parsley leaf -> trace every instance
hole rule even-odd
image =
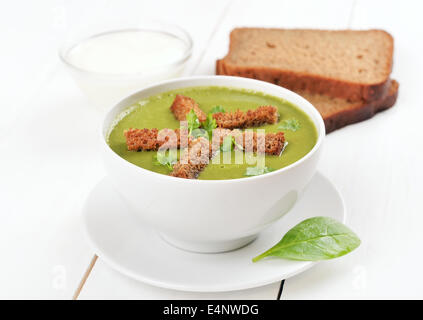
[[[213,130],[217,127],[216,120],[213,118],[212,113],[209,113],[206,119],[207,120],[202,123],[202,127],[208,134],[208,138],[211,139]]]
[[[174,151],[169,150],[168,155],[166,151],[158,151],[155,157],[156,161],[153,163],[156,165],[162,165],[166,167],[170,170],[173,170],[173,166],[177,161],[177,153]]]
[[[275,171],[275,169],[267,167],[261,167],[255,166],[257,167],[247,167],[246,170],[245,175],[248,176],[255,176],[265,174],[270,172]]]
[[[296,119],[287,119],[289,120],[284,120],[278,128],[278,129],[282,129],[294,131],[294,132],[298,130],[301,127],[299,121]]]
[[[215,105],[217,106],[214,106],[210,112],[210,113],[214,114],[215,113],[220,113],[220,112],[224,113],[225,111],[223,107],[219,105]]]
[[[191,135],[193,130],[199,128],[200,126],[200,122],[198,118],[193,109],[191,109],[187,115],[186,117],[189,133],[189,135]]]
[[[209,135],[207,131],[203,129],[199,128],[192,130],[191,136],[195,138],[203,137],[204,138],[209,139]]]
[[[224,136],[223,142],[221,146],[221,151],[226,152],[230,151],[232,150],[233,142],[233,137],[229,135],[225,137]]]
[[[220,149],[222,150],[220,151],[226,152],[234,150],[235,145],[238,149],[243,150],[243,146],[237,143],[234,136],[230,135],[224,137],[223,142]]]

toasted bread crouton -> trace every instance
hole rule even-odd
[[[233,135],[233,130],[221,128],[217,128],[213,130],[213,134],[211,144],[211,148],[213,152],[218,152],[216,151],[220,150],[220,147],[223,143],[224,138],[229,135]]]
[[[190,143],[187,130],[174,129],[163,129],[159,131],[158,129],[134,129],[130,128],[124,132],[126,139],[128,150],[133,151],[156,151],[167,142],[166,148],[186,148],[186,145]],[[209,147],[210,153],[218,151],[226,136],[231,135],[235,138],[236,144],[244,148],[250,148],[254,152],[259,152],[258,147],[260,140],[260,136],[255,132],[243,132],[237,129],[232,130],[221,128],[214,129],[212,142]],[[279,155],[282,149],[285,141],[283,131],[276,133],[268,133],[264,135],[265,141],[265,147],[264,152],[269,155]],[[203,144],[209,140],[203,138]],[[250,143],[248,139],[252,139]]]
[[[261,106],[255,110],[248,110],[247,113],[247,121],[245,127],[254,127],[259,126],[265,124],[273,124],[277,122],[279,118],[279,116],[277,108],[273,106]]]
[[[268,155],[280,155],[283,149],[285,142],[284,132],[268,133],[264,135],[261,135],[256,132],[243,132],[242,139],[242,145],[245,150],[251,152],[264,153]],[[236,140],[237,144],[241,144],[241,140]],[[262,139],[264,138],[264,144]]]
[[[170,174],[171,176],[188,179],[196,179],[200,173],[208,164],[212,156],[212,152],[210,150],[210,145],[208,139],[201,137],[196,139],[189,142],[188,147],[183,153],[180,160],[173,166],[173,170]]]
[[[177,120],[181,121],[185,121],[186,119],[186,115],[191,111],[189,110],[193,109],[198,118],[200,122],[204,122],[206,119],[206,114],[200,109],[198,105],[192,98],[177,94],[175,98],[173,103],[170,108],[171,110],[174,114]]]
[[[282,132],[279,132],[275,133],[269,133],[265,135],[265,153],[271,155],[280,155],[284,147],[285,141],[284,133]]]
[[[212,150],[217,150],[223,142],[223,140],[226,136],[231,135],[235,138],[235,149],[240,147],[245,151],[261,153],[265,153],[268,155],[280,155],[283,149],[285,142],[284,132],[269,133],[261,135],[256,132],[243,132],[237,129],[233,130],[218,128],[214,130],[212,142],[213,143]],[[260,140],[264,138],[264,144],[262,140]],[[259,149],[260,145],[262,147]]]
[[[219,129],[219,128],[214,131],[211,145],[208,140],[202,137],[196,139],[189,142],[189,146],[179,161],[173,166],[173,170],[170,174],[170,176],[188,179],[197,179],[199,175],[205,168],[208,164],[210,160],[216,153],[223,141],[224,137],[230,135],[234,136],[236,143],[244,148],[246,148],[254,152],[260,152],[259,148],[262,146],[264,152],[269,155],[280,155],[283,149],[285,141],[284,132],[270,133],[263,135],[258,134],[255,132],[242,132],[239,130]],[[264,138],[265,141],[260,141]],[[219,147],[216,146],[217,143]]]
[[[127,146],[129,151],[153,150],[157,150],[159,146],[157,139],[158,133],[158,129],[134,129],[130,128],[130,129],[124,131],[124,136],[125,134]]]
[[[126,139],[128,150],[133,151],[156,151],[167,142],[166,147],[171,148],[185,148],[188,143],[188,131],[185,129],[182,130],[178,129],[165,129],[159,130],[155,128],[153,129],[136,129],[130,128],[124,132]]]
[[[277,122],[279,117],[277,108],[272,106],[262,106],[254,110],[248,110],[247,112],[243,112],[239,110],[234,112],[217,113],[213,114],[213,117],[216,121],[217,126],[221,128],[231,129],[240,128],[245,128],[263,125],[264,124],[273,124]]]
[[[223,113],[221,112],[213,114],[213,117],[216,121],[217,127],[222,128],[230,129],[239,128],[244,128],[246,124],[247,120],[247,114],[239,110],[238,110],[234,112],[227,112]]]
[[[216,128],[213,133],[212,145],[212,150],[218,150],[223,141],[226,136],[231,135],[234,137],[236,145],[235,148],[241,147],[245,150],[251,152],[265,153],[268,155],[280,155],[284,146],[285,142],[284,132],[269,133],[261,135],[256,132],[251,131],[243,132],[237,129],[232,130],[220,128]],[[264,143],[260,140],[264,138]],[[260,149],[259,148],[260,146],[264,146]]]

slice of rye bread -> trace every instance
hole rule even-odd
[[[393,61],[393,39],[390,34],[382,30],[366,30],[362,31],[346,30],[332,31],[328,30],[294,29],[238,28],[231,31],[229,53],[222,59],[217,61],[215,74],[247,77],[267,81],[287,88],[294,91],[302,91],[321,94],[356,101],[372,101],[380,99],[386,95],[389,90],[390,83],[389,79]]]
[[[382,111],[391,107],[395,104],[398,94],[398,90],[399,86],[398,82],[394,80],[390,80],[390,84],[388,93],[380,99],[369,102],[360,101],[356,102],[349,102],[348,100],[339,98],[333,98],[325,95],[317,94],[311,94],[306,92],[296,91],[303,97],[316,107],[323,117],[326,129],[326,133],[329,133],[344,126],[371,118],[377,112]]]

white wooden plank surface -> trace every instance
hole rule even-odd
[[[419,254],[422,245],[421,228],[423,221],[421,197],[423,173],[421,167],[423,160],[421,121],[423,114],[421,98],[421,81],[420,76],[423,72],[423,66],[420,53],[423,48],[422,37],[423,30],[421,21],[422,3],[415,1],[364,1],[358,0],[350,23],[352,28],[382,28],[391,32],[395,38],[395,60],[392,77],[400,81],[399,98],[395,107],[376,116],[371,120],[357,124],[328,135],[323,157],[320,163],[320,169],[337,185],[344,196],[349,214],[349,223],[362,239],[362,245],[357,251],[339,260],[323,262],[308,272],[286,281],[282,299],[338,299],[351,298],[364,299],[387,298],[422,298],[421,288],[423,284],[421,273],[423,265],[423,257]]]
[[[339,1],[329,0],[314,1],[300,0],[295,1],[281,0],[263,0],[259,1],[249,0],[236,0],[232,6],[226,10],[224,17],[220,22],[219,27],[214,34],[209,44],[206,52],[194,74],[215,74],[215,66],[216,60],[225,56],[228,50],[229,40],[229,34],[232,29],[236,27],[268,27],[291,28],[318,28],[341,29],[347,27],[353,4],[352,0]]]
[[[209,300],[218,299],[244,299],[248,300],[255,299],[269,299],[273,300],[276,299],[279,287],[279,283],[248,290],[219,293],[198,293],[178,291],[171,290],[155,287],[138,282],[119,273],[110,268],[99,258],[96,264],[81,293],[78,299],[145,299],[178,299],[182,300],[189,299]]]
[[[66,74],[60,71],[56,48],[55,27],[50,13],[57,4],[51,0],[41,5],[30,1],[23,3],[10,3],[0,11],[2,25],[2,51],[0,84],[2,88],[2,116],[0,122],[0,204],[0,250],[2,254],[2,263],[0,275],[0,298],[69,298],[91,256],[91,250],[81,236],[78,215],[85,197],[97,180],[103,175],[101,168],[97,169],[91,127],[95,118]],[[75,130],[76,122],[80,126]]]
[[[3,3],[0,12],[0,23],[2,35],[1,85],[2,109],[0,124],[0,247],[4,263],[0,269],[0,298],[70,298],[89,263],[93,253],[82,235],[79,217],[85,197],[104,174],[97,155],[95,138],[99,116],[88,104],[58,61],[56,51],[66,27],[92,19],[103,19],[111,14],[136,18],[148,16],[179,24],[190,31],[195,43],[193,58],[186,74],[214,74],[215,59],[224,56],[227,50],[229,31],[236,26],[308,27],[318,28],[385,28],[395,36],[395,61],[393,77],[400,81],[400,95],[396,107],[368,121],[345,128],[328,136],[320,168],[339,188],[345,198],[349,214],[349,223],[362,239],[362,246],[355,252],[339,260],[324,262],[303,274],[287,280],[282,299],[346,298],[420,298],[423,279],[420,275],[423,260],[419,254],[422,242],[419,229],[423,222],[422,205],[420,201],[423,155],[419,124],[423,115],[420,93],[423,64],[418,54],[423,49],[422,4],[416,1],[251,1],[80,1],[49,0],[41,3],[28,1]],[[219,294],[196,294],[160,289],[141,284],[117,273],[108,267],[99,259],[81,294],[81,298],[156,299],[232,299],[236,298],[259,299],[276,297],[278,284],[250,290]]]

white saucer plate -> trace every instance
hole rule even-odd
[[[87,199],[83,214],[83,220],[88,238],[98,256],[114,269],[130,277],[148,284],[169,289],[200,292],[219,292],[246,289],[265,285],[291,277],[312,267],[315,263],[270,258],[253,263],[251,259],[276,244],[289,229],[305,219],[316,216],[328,216],[345,223],[346,215],[343,199],[331,182],[320,173],[316,173],[303,195],[291,212],[262,232],[256,240],[241,249],[223,253],[209,254],[188,252],[174,247],[163,240],[155,230],[139,222],[113,188],[108,178],[103,179],[94,189]]]

